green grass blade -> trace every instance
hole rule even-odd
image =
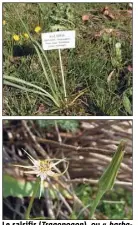
[[[58,101],[58,93],[59,93],[57,89],[55,89],[55,85],[51,79],[49,77],[44,64],[42,57],[39,50],[37,46],[36,47],[34,43],[34,46],[38,55],[42,68],[45,75],[46,79],[48,83],[49,89],[51,90],[52,94],[57,101]]]
[[[47,71],[46,71],[44,63],[41,55],[39,51],[37,46],[34,44],[34,47],[36,51],[39,58],[39,60],[40,62],[45,76],[49,86],[50,86],[50,90],[51,88],[51,82],[48,75]]]
[[[34,41],[41,51],[45,59],[48,66],[49,70],[51,74],[51,76],[53,80],[55,87],[56,90],[57,88],[56,79],[55,78],[51,67],[48,59],[43,49],[42,50],[42,46],[38,43],[40,42],[37,42],[35,39]]]
[[[45,91],[45,93],[44,93],[40,91],[36,91],[32,89],[27,88],[17,84],[13,83],[9,81],[4,80],[3,84],[8,85],[14,87],[15,87],[24,91],[26,91],[37,94],[48,97],[50,99],[54,102],[57,107],[61,107],[60,106],[53,97],[53,96],[49,94],[49,93]]]
[[[47,93],[44,89],[36,85],[31,83],[32,82],[28,82],[22,79],[11,76],[5,75],[2,77],[7,80],[9,80],[15,82],[24,84],[37,89],[45,93]]]
[[[48,96],[42,92],[36,91],[22,86],[17,84],[15,84],[9,81],[4,80],[4,84],[10,86],[18,88],[22,90],[34,93],[36,93],[41,95]]]
[[[19,18],[24,27],[30,38],[33,43],[34,46],[37,53],[42,67],[46,78],[48,83],[49,87],[51,90],[55,98],[57,98],[57,94],[54,93],[57,92],[58,89],[57,88],[56,82],[49,62],[48,59],[45,54],[44,51],[39,43],[33,38],[28,29],[26,25],[16,10],[15,8],[15,12],[16,11]],[[44,58],[45,58],[48,65],[49,69],[51,73],[54,84],[56,90],[54,91],[53,87],[52,87],[53,85],[51,81],[48,76],[47,72],[45,68],[43,60],[40,53],[38,49],[39,46],[39,48],[43,54]]]

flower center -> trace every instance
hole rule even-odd
[[[51,166],[50,165],[50,161],[46,160],[42,160],[44,161],[40,161],[39,168],[40,172],[43,173],[44,173],[50,170]]]

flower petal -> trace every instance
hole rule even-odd
[[[15,166],[23,168],[29,168],[27,169],[31,168],[35,168],[35,166],[29,166],[17,165],[12,165]]]
[[[24,173],[31,174],[37,174],[39,172],[35,171],[24,171]]]
[[[60,162],[64,162],[67,161],[66,158],[64,158],[59,160],[55,163],[53,163],[53,167],[54,166],[60,163]]]
[[[48,171],[47,174],[49,176],[53,177],[60,176],[60,172],[59,174],[52,171]]]
[[[23,149],[23,150],[28,156],[28,157],[33,164],[34,164],[38,161],[34,159],[27,151]]]

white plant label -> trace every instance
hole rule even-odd
[[[75,32],[74,30],[72,31],[61,31],[53,32],[43,33],[41,34],[42,40],[42,46],[44,50],[47,50],[62,49],[75,48]]]

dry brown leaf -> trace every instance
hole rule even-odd
[[[84,22],[89,21],[90,17],[89,15],[83,15],[82,18],[83,23]]]
[[[105,28],[100,31],[95,33],[95,37],[100,37],[104,34],[109,34],[115,36],[120,36],[121,35],[119,31],[115,29],[111,28]]]
[[[38,108],[38,110],[33,114],[40,114],[40,115],[44,113],[45,111],[46,113],[46,110],[44,104],[41,103]]]
[[[114,74],[115,70],[115,69],[108,75],[107,79],[107,83],[109,83],[111,80]]]
[[[115,17],[111,11],[110,12],[109,7],[105,6],[103,10],[102,11],[103,15],[104,15],[109,18],[111,19],[115,19]]]
[[[129,64],[127,68],[129,72],[133,72],[133,69],[131,65],[130,66]]]

